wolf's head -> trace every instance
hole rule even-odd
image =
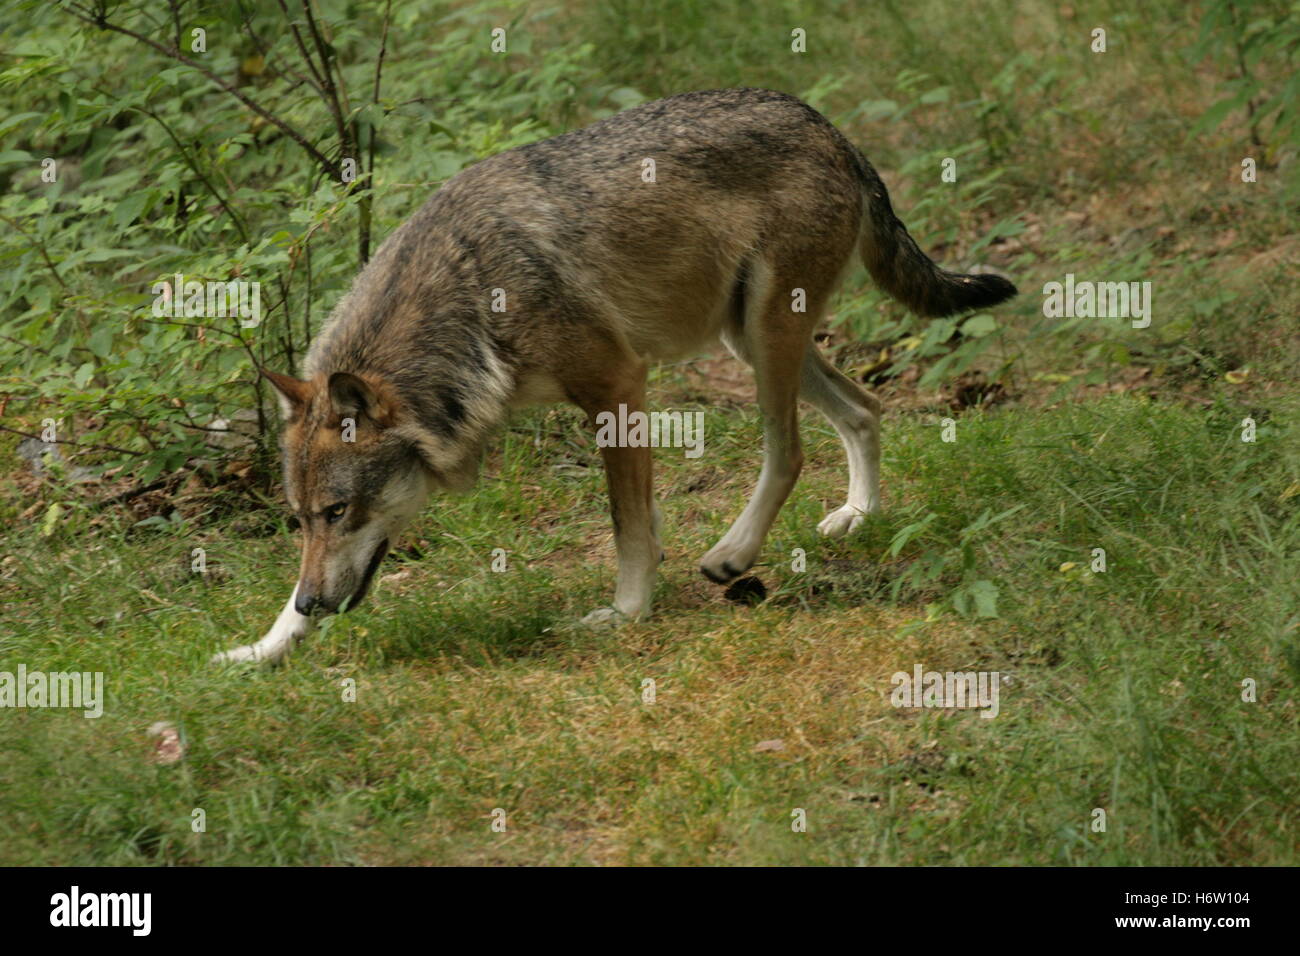
[[[362,600],[385,553],[402,528],[420,510],[436,482],[419,453],[407,415],[393,387],[373,376],[339,372],[305,381],[277,373],[263,371],[280,395],[286,423],[281,441],[286,497],[306,536],[294,608],[301,614],[336,611],[346,598],[352,607]]]

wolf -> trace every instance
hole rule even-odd
[[[216,655],[220,661],[278,662],[309,629],[314,616],[362,601],[388,548],[434,490],[470,488],[492,431],[517,407],[568,400],[594,423],[601,412],[644,411],[650,364],[684,358],[719,342],[754,371],[762,423],[763,457],[756,489],[732,526],[700,560],[700,571],[714,582],[727,583],[750,569],[802,466],[797,407],[801,397],[825,415],[840,436],[848,459],[848,500],[819,522],[822,535],[845,536],[879,508],[880,402],[832,366],[810,339],[856,252],[876,284],[919,316],[938,317],[993,306],[1017,294],[1005,277],[945,272],[921,251],[891,207],[886,188],[868,160],[824,116],[795,97],[763,88],[689,92],[637,106],[582,129],[500,153],[461,171],[388,237],[340,301],[308,352],[300,378],[264,369],[282,404],[283,488],[305,536],[297,585],[270,631],[259,642]],[[582,619],[591,626],[648,616],[661,551],[660,514],[652,489],[650,447],[602,447],[613,524],[618,573],[612,603]]]

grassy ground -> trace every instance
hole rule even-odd
[[[707,449],[699,460],[661,449],[656,459],[668,548],[653,620],[603,634],[572,624],[610,595],[613,556],[596,449],[571,410],[530,411],[504,432],[471,496],[436,500],[385,567],[375,595],[269,674],[209,668],[208,654],[261,636],[291,589],[298,555],[279,514],[192,483],[179,496],[102,509],[89,491],[12,472],[0,482],[0,668],[104,670],[109,702],[100,720],[48,709],[0,715],[0,863],[137,864],[405,863],[1294,864],[1299,856],[1296,681],[1300,678],[1300,473],[1295,202],[1281,167],[1249,188],[1235,179],[1244,132],[1236,125],[1191,139],[1189,123],[1217,98],[1218,75],[1180,53],[1196,38],[1197,8],[1170,3],[1158,19],[1107,3],[1016,4],[1016,16],[948,0],[864,12],[855,5],[599,2],[535,27],[549,42],[593,42],[607,72],[644,96],[745,82],[810,94],[882,168],[906,222],[949,264],[987,261],[1013,274],[1024,295],[1003,311],[978,366],[1005,387],[996,407],[953,411],[951,391],[903,376],[885,382],[884,511],[849,541],[822,542],[814,525],[844,498],[846,475],[837,439],[809,409],[805,418],[806,470],[756,569],[770,596],[757,608],[730,603],[694,569],[748,495],[758,468],[758,425],[744,376],[717,358],[660,370],[657,407],[704,409]],[[1157,311],[1150,330],[1115,322],[1047,323],[1038,290],[1069,272],[1094,280],[1152,280]],[[891,674],[914,667],[1007,673],[999,715],[891,707]],[[844,368],[861,364],[860,343],[918,330],[854,275],[839,303],[829,344]],[[146,728],[161,721],[178,729],[185,759],[162,765]],[[937,178],[938,159],[962,149],[958,198]],[[1086,51],[1092,24],[1110,28],[1110,54]],[[786,53],[792,26],[809,30],[810,55]],[[206,549],[208,574],[190,573],[193,548]],[[941,418],[956,418],[956,442],[941,441]],[[980,243],[1004,219],[1016,224],[995,243]],[[179,520],[138,526],[139,518],[176,511]],[[1245,416],[1259,424],[1254,443],[1240,440]],[[508,552],[507,571],[489,569],[495,548]],[[808,832],[791,831],[793,810],[806,811]],[[1107,571],[1090,571],[1095,548],[1105,549]]]
[[[568,622],[606,599],[611,556],[598,476],[589,444],[568,414],[537,415],[512,429],[475,495],[437,503],[420,522],[423,557],[384,569],[401,576],[273,674],[239,675],[203,666],[210,651],[256,636],[292,586],[294,552],[287,537],[240,538],[198,519],[171,532],[11,543],[8,661],[106,671],[110,705],[98,721],[47,710],[8,715],[0,775],[8,862],[393,862],[1278,863],[1295,862],[1296,511],[1295,466],[1268,450],[1298,437],[1278,427],[1252,446],[1201,413],[1122,396],[1045,410],[1010,409],[964,420],[952,445],[919,417],[890,422],[885,468],[889,510],[857,540],[827,546],[811,529],[843,485],[837,443],[822,425],[808,427],[813,467],[773,535],[762,577],[773,593],[761,608],[731,606],[695,573],[693,560],[721,530],[753,473],[753,415],[709,412],[707,466],[659,453],[670,549],[655,620],[608,635],[574,630]],[[956,542],[983,512],[1022,511],[969,537],[977,570],[1000,587],[999,618],[978,622],[918,609],[936,591],[889,592],[917,562],[961,559]],[[918,663],[933,669],[1009,672],[999,717],[891,708],[889,675]],[[153,766],[144,727],[173,721],[188,751],[181,765]],[[928,513],[938,516],[896,559],[886,553],[893,534]],[[1107,549],[1107,573],[1058,570],[1069,559],[1086,566],[1093,547]],[[190,548],[208,549],[209,575],[188,574]],[[784,555],[806,548],[807,570],[795,574]],[[808,833],[790,832],[792,809],[808,812]],[[1096,807],[1109,815],[1106,834],[1087,830]],[[1258,681],[1259,702],[1241,701],[1242,679]],[[510,553],[505,573],[488,570],[496,547]],[[506,834],[489,829],[493,808],[509,814]],[[190,832],[192,809],[207,812],[207,833]],[[356,702],[343,701],[344,679],[356,680]],[[641,697],[645,679],[657,682],[653,704]]]

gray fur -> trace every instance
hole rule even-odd
[[[790,95],[756,88],[689,93],[645,104],[579,130],[490,157],[453,178],[386,240],[338,305],[307,356],[302,381],[268,372],[286,402],[285,481],[307,538],[297,594],[264,642],[231,653],[258,660],[275,658],[313,610],[360,597],[383,549],[416,510],[426,487],[464,487],[472,482],[486,439],[510,408],[538,401],[571,400],[593,417],[620,404],[642,408],[648,364],[690,354],[720,341],[756,371],[764,431],[764,464],[756,492],[740,517],[700,564],[710,579],[728,581],[751,566],[802,465],[795,401],[802,396],[826,414],[843,439],[850,463],[849,501],[820,524],[824,534],[847,534],[879,505],[879,403],[825,361],[808,339],[856,252],[881,288],[924,316],[994,305],[1016,293],[1004,278],[946,273],[920,251],[892,210],[884,185],[864,156],[819,113]],[[619,560],[618,586],[610,615],[645,616],[661,551],[649,449],[604,449]],[[356,442],[339,439],[346,420],[356,422]],[[802,290],[807,310],[791,310],[793,290]],[[505,311],[492,310],[497,289],[505,295]],[[654,161],[654,182],[642,179],[647,160]]]

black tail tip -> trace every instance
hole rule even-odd
[[[1006,301],[1018,295],[1018,290],[1014,284],[1003,276],[991,273],[974,275],[961,277],[972,284],[973,290],[968,300],[967,308],[986,308]]]
[[[992,273],[970,274],[957,274],[947,273],[943,286],[946,294],[941,294],[937,302],[932,302],[932,308],[925,311],[932,317],[939,317],[988,308],[1011,299],[1019,293],[1016,286],[1005,277]]]

